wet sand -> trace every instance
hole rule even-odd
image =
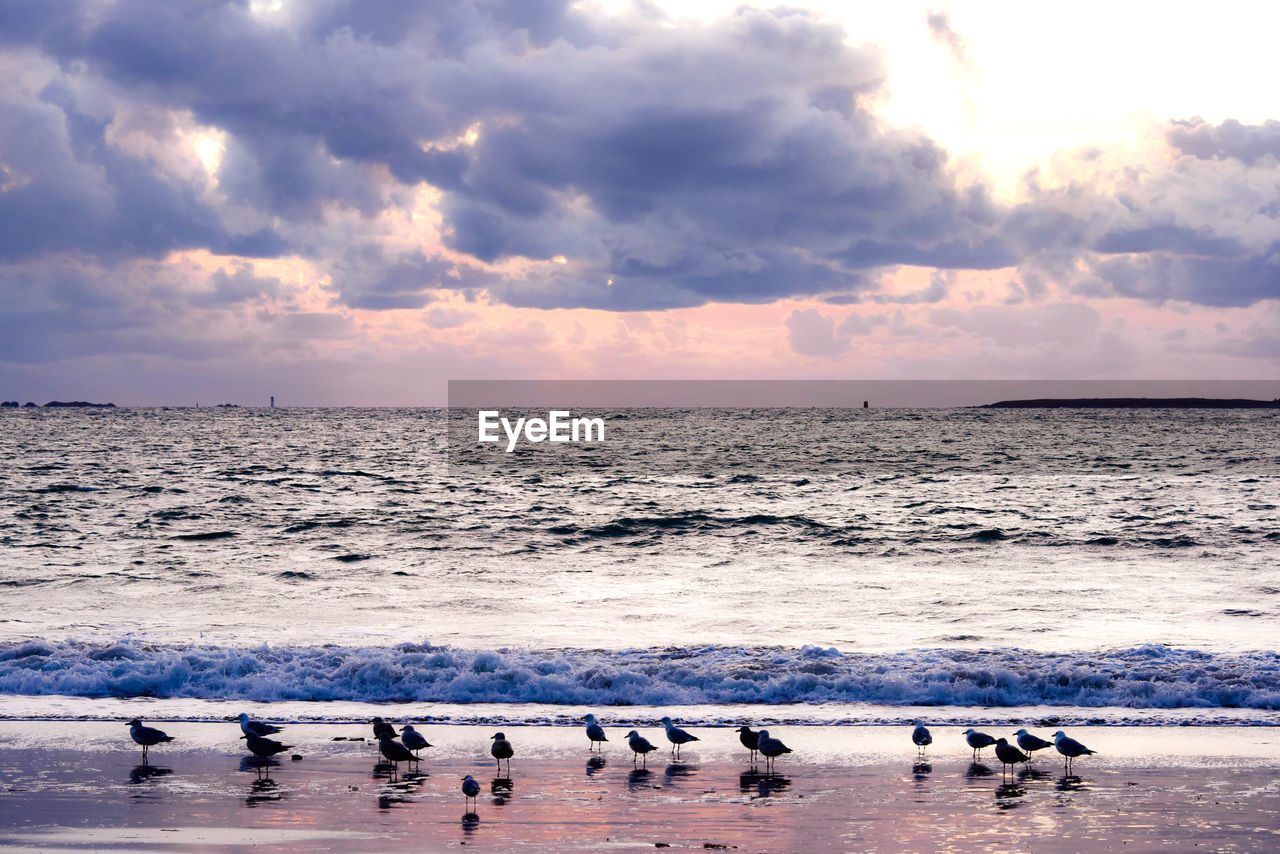
[[[772,731],[796,751],[779,759],[775,776],[751,767],[731,728],[698,728],[679,762],[670,760],[660,726],[641,729],[660,749],[641,770],[634,767],[621,729],[609,728],[611,743],[595,758],[579,728],[502,727],[517,749],[510,774],[499,777],[486,749],[493,727],[421,726],[431,743],[417,772],[381,765],[372,742],[331,739],[368,737],[367,725],[294,723],[283,734],[299,756],[261,768],[246,759],[235,723],[154,722],[179,740],[155,748],[146,767],[120,722],[0,722],[0,847],[45,851],[445,851],[592,851],[637,849],[837,852],[842,851],[1169,851],[1274,851],[1280,848],[1280,727],[1075,727],[1069,731],[1100,754],[1080,759],[1068,776],[1058,756],[1041,754],[1029,770],[1004,776],[989,749],[975,766],[957,728],[937,726],[927,760],[917,762],[907,727],[790,727]],[[469,772],[483,785],[474,815],[465,814],[459,780]]]

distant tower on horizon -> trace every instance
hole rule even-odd
[[[869,401],[865,400],[864,400],[863,404],[863,408],[865,409],[869,408]]]
[[[275,399],[273,394],[270,398],[270,408],[275,408]]]

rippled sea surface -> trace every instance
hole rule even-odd
[[[446,467],[443,412],[424,409],[11,410],[0,415],[0,593],[0,692],[288,699],[414,699],[459,702],[828,702],[1280,707],[1280,456],[1277,412],[1169,410],[634,410],[607,466],[555,466],[518,458],[501,466]],[[698,456],[671,463],[670,438],[704,436]]]

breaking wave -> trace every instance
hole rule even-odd
[[[1064,706],[1148,709],[1213,708],[1280,710],[1280,655],[1272,651],[1220,654],[1155,645],[1087,653],[1052,653],[1013,649],[982,651],[932,649],[886,654],[847,654],[830,647],[758,648],[727,646],[623,650],[469,650],[427,644],[390,647],[234,647],[153,644],[131,639],[112,643],[30,641],[0,645],[0,692],[12,694],[176,698],[260,701],[324,701],[554,704],[603,706],[725,704],[868,703],[892,706]]]

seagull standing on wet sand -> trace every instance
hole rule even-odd
[[[931,744],[933,739],[930,732],[923,724],[921,720],[913,720],[914,728],[911,736],[913,743],[918,747],[918,755],[923,755],[927,746]]]
[[[473,811],[475,808],[475,802],[480,792],[480,785],[471,775],[467,775],[463,778],[461,787],[464,794],[464,804],[471,803]]]
[[[146,765],[149,747],[159,743],[170,742],[176,740],[159,729],[145,726],[137,719],[132,719],[128,723],[132,740],[143,747],[142,755],[143,763]]]
[[[416,761],[414,754],[404,745],[394,740],[392,735],[384,731],[379,740],[379,750],[386,759],[392,762],[397,772],[399,761],[412,762]]]
[[[633,765],[637,756],[642,757],[647,766],[647,753],[657,749],[654,745],[641,735],[635,730],[631,730],[627,735],[629,748],[633,750]]]
[[[380,741],[385,733],[394,739],[398,734],[393,726],[386,722],[381,716],[374,716],[371,721],[374,737]]]
[[[506,759],[508,775],[510,772],[510,760],[514,752],[513,747],[501,731],[492,736],[493,743],[490,749],[490,753],[497,761],[499,772],[501,774],[502,760]]]
[[[603,729],[596,721],[594,714],[587,714],[585,717],[586,725],[586,733],[589,740],[589,749],[593,749],[597,743],[608,741],[606,733]]]
[[[667,738],[672,745],[672,755],[678,758],[680,746],[691,741],[696,741],[701,740],[697,737],[692,735],[683,729],[674,725],[670,717],[663,717],[661,721],[665,728]]]
[[[979,732],[972,728],[965,730],[966,742],[973,750],[973,761],[977,762],[979,751],[984,748],[996,744],[996,739],[985,733]]]
[[[401,740],[405,747],[414,753],[415,760],[419,758],[418,754],[421,749],[428,748],[432,746],[421,734],[416,731],[412,725],[405,725],[402,730],[401,736]]]
[[[251,720],[248,714],[243,712],[238,715],[240,727],[245,736],[253,735],[263,737],[279,733],[282,731],[281,727],[267,723]]]
[[[1064,766],[1069,773],[1074,759],[1082,755],[1092,755],[1096,752],[1086,747],[1080,742],[1065,735],[1064,731],[1058,731],[1053,735],[1055,750],[1065,757]]]
[[[1029,761],[1029,756],[1016,748],[1009,744],[1005,738],[1000,738],[996,740],[995,749],[995,753],[1002,765],[1002,775],[1005,771],[1005,766],[1011,766]]]
[[[793,752],[778,739],[770,737],[768,730],[761,729],[758,734],[757,748],[766,758],[766,772],[773,771],[773,761],[780,755]]]
[[[1025,728],[1021,728],[1016,733],[1018,746],[1027,753],[1029,757],[1036,751],[1053,746],[1053,742],[1045,740],[1028,732]]]
[[[292,747],[275,740],[250,733],[243,736],[250,751],[257,757],[264,760],[276,754],[284,752]]]
[[[754,763],[758,750],[758,743],[759,733],[755,731],[751,730],[749,726],[741,726],[736,730],[739,734],[740,743],[750,751],[750,761]]]

